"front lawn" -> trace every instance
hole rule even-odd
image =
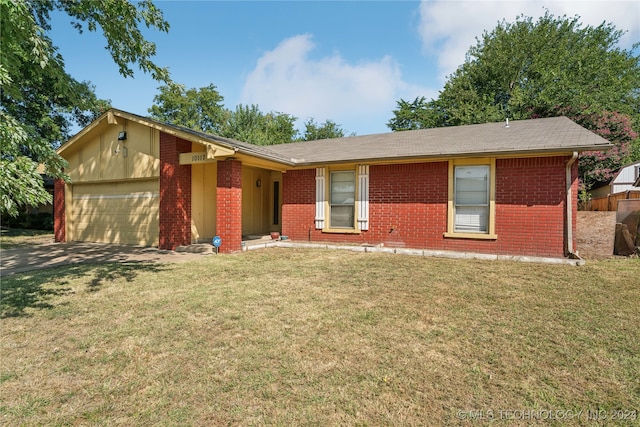
[[[130,263],[74,266],[9,276],[1,283],[0,425],[171,425],[190,426],[243,425],[485,425],[491,417],[497,425],[599,425],[607,415],[606,425],[638,425],[640,405],[640,261],[623,259],[589,262],[585,267],[443,259],[324,250],[274,248],[235,255],[212,255],[196,261],[179,264]]]
[[[42,230],[19,229],[2,227],[0,229],[0,249],[11,249],[19,247],[24,247],[37,245],[45,243],[52,243],[54,238],[52,231]]]

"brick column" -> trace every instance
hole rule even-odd
[[[216,234],[221,237],[222,241],[220,252],[226,253],[240,251],[242,246],[242,164],[239,160],[228,159],[217,163],[217,188],[216,192],[217,196],[216,207]]]
[[[54,198],[53,202],[54,216],[54,240],[57,242],[66,242],[66,228],[65,205],[65,182],[61,179],[56,179],[54,183]]]
[[[179,165],[179,153],[190,152],[192,143],[160,131],[160,201],[159,224],[159,249],[173,250],[178,246],[191,244],[191,165]]]

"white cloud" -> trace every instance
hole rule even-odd
[[[583,26],[598,26],[604,21],[613,24],[616,28],[628,32],[620,41],[620,47],[630,49],[634,42],[640,41],[640,6],[637,0],[615,0],[611,1],[569,0],[562,1],[534,0],[504,1],[470,0],[465,1],[425,0],[420,4],[420,18],[419,31],[426,53],[437,57],[439,76],[442,81],[464,62],[466,53],[470,47],[476,43],[476,37],[480,37],[484,31],[491,31],[501,21],[514,22],[519,15],[530,16],[535,20],[548,10],[554,15],[572,17],[578,15]]]
[[[309,118],[313,118],[318,124],[330,119],[339,124],[347,131],[361,134],[388,130],[382,127],[391,116],[391,112],[400,98],[412,99],[419,94],[424,94],[426,89],[414,87],[403,81],[399,66],[393,58],[386,56],[376,61],[368,61],[355,64],[349,63],[338,54],[314,60],[310,56],[315,47],[310,34],[293,36],[281,42],[275,49],[265,52],[258,60],[256,66],[245,81],[241,98],[242,104],[258,104],[262,111],[276,111],[291,114],[299,118],[298,127]],[[375,122],[369,119],[374,119],[379,125],[375,130],[367,130],[350,128],[349,123],[366,121]]]

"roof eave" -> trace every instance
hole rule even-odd
[[[251,156],[289,166],[294,164],[281,157],[275,156],[270,156],[263,153],[257,153],[246,149],[239,145],[233,143],[231,139],[226,138],[195,131],[178,126],[162,123],[155,120],[132,115],[128,113],[116,110],[122,113],[121,117],[138,122],[189,141],[205,145],[212,144],[216,144],[229,149],[233,150],[238,153]]]
[[[77,141],[107,120],[112,120],[112,117],[117,117],[144,125],[149,127],[186,140],[204,145],[216,144],[239,153],[277,163],[283,166],[294,166],[293,162],[285,158],[274,155],[273,157],[263,153],[257,153],[234,144],[224,138],[193,131],[184,130],[179,127],[169,124],[162,123],[142,116],[138,116],[118,109],[112,108],[103,114],[71,138],[56,151],[60,155],[71,148]]]
[[[375,157],[344,159],[339,160],[307,161],[303,159],[293,159],[295,167],[308,167],[337,164],[354,163],[385,163],[417,161],[424,160],[433,161],[463,158],[505,157],[525,156],[528,157],[538,155],[546,156],[557,155],[570,155],[574,152],[595,151],[600,151],[607,150],[613,147],[613,144],[601,145],[596,145],[569,147],[528,150],[508,150],[468,152],[460,153],[438,153],[426,155],[416,155],[385,157]]]
[[[283,166],[295,166],[294,161],[282,157],[276,156],[270,156],[266,154],[261,153],[257,153],[238,147],[236,152],[249,156],[251,156],[277,163]]]

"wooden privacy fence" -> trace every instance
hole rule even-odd
[[[640,190],[629,190],[623,192],[612,194],[602,197],[592,199],[586,202],[585,210],[596,211],[617,211],[617,203],[619,200],[634,199],[640,199]]]

